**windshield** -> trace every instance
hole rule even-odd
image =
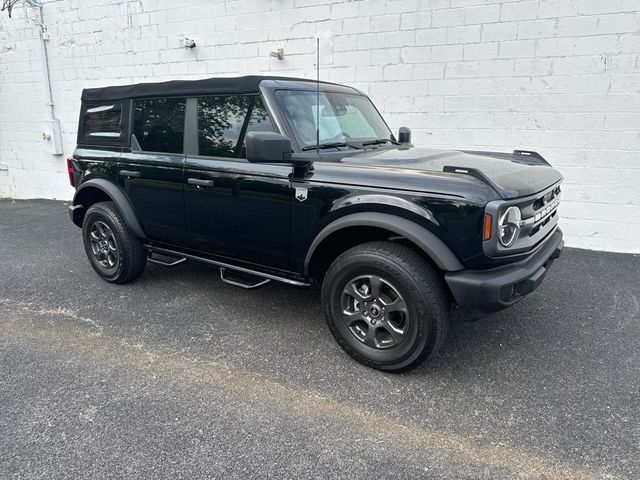
[[[319,117],[319,144],[326,144],[342,143],[349,144],[355,143],[360,145],[367,141],[382,139],[392,139],[392,135],[384,121],[368,97],[354,94],[320,92],[318,102],[317,91],[294,91],[280,90],[276,94],[284,108],[301,148],[316,146],[316,122]],[[318,103],[320,110],[318,116]]]

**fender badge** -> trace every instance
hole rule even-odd
[[[303,188],[297,187],[295,190],[295,197],[298,201],[302,202],[306,200],[307,198],[308,189],[307,188]]]

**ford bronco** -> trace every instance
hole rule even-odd
[[[368,96],[348,86],[290,78],[250,76],[92,88],[83,90],[76,148],[68,163],[69,181],[77,189],[69,213],[74,224],[82,228],[85,251],[94,270],[106,281],[126,284],[140,275],[148,261],[169,266],[192,260],[216,266],[224,282],[250,289],[274,280],[296,286],[321,285],[321,299],[328,327],[340,346],[357,360],[373,368],[396,372],[411,369],[435,353],[447,334],[451,307],[456,304],[471,320],[508,307],[536,289],[564,245],[557,218],[562,176],[535,152],[446,151],[413,147],[407,127],[394,136]]]

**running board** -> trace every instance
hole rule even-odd
[[[225,271],[226,271],[225,267],[220,267],[220,277],[223,282],[227,284],[245,289],[253,289],[258,288],[265,285],[271,281],[271,279],[259,277],[256,278],[260,279],[255,283],[251,284],[229,279],[225,277]],[[248,274],[244,274],[242,275],[248,276]]]
[[[144,245],[145,249],[152,253],[156,253],[167,256],[181,258],[180,264],[184,260],[188,259],[204,263],[232,271],[234,271],[261,278],[265,280],[271,280],[299,287],[309,287],[309,283],[254,270],[198,256],[175,251],[156,246]],[[221,276],[222,280],[233,285],[238,282],[223,278],[225,273],[221,270]],[[256,288],[268,282],[253,286],[248,288]]]
[[[166,267],[173,267],[183,263],[187,261],[187,258],[183,257],[176,260],[172,262],[167,262],[160,260],[152,258],[153,253],[154,252],[148,249],[148,253],[147,260],[152,263]],[[169,257],[176,258],[172,255],[169,255],[163,254]]]

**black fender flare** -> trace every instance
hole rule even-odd
[[[442,271],[458,271],[465,268],[455,255],[442,240],[429,230],[408,219],[387,213],[363,212],[346,215],[337,219],[322,229],[312,242],[307,252],[304,265],[305,274],[309,274],[309,266],[314,253],[323,240],[333,233],[344,228],[356,226],[366,226],[382,228],[390,231],[409,240],[419,247],[425,254],[429,256]]]
[[[75,213],[78,209],[83,209],[86,207],[78,203],[78,198],[82,191],[87,188],[95,188],[106,194],[114,203],[122,215],[126,224],[137,237],[145,239],[146,236],[131,204],[125,193],[116,185],[110,181],[102,178],[87,180],[78,188],[74,196],[73,205],[69,208],[72,218],[76,224]]]

